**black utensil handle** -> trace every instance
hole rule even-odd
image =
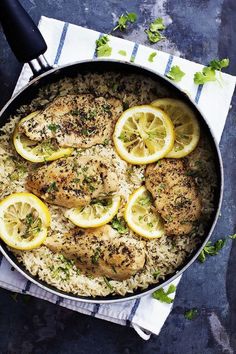
[[[2,26],[4,32],[8,42],[13,52],[19,61],[25,63],[37,58],[47,50],[47,46],[45,41],[37,27],[34,23],[31,18],[18,1],[19,0],[0,0],[0,19]]]

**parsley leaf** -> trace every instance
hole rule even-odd
[[[157,53],[155,52],[153,52],[149,55],[148,60],[149,62],[153,62],[155,57],[156,57]]]
[[[224,58],[226,59],[218,60],[216,59],[211,61],[209,64],[209,67],[213,70],[217,70],[221,71],[223,67],[224,68],[225,68],[229,66],[229,60],[228,58]]]
[[[151,32],[156,32],[160,30],[164,30],[166,28],[163,22],[163,19],[159,17],[159,18],[156,19],[150,24],[149,29]]]
[[[123,56],[126,56],[127,54],[125,50],[119,50],[118,53],[119,54]]]
[[[196,72],[194,75],[194,83],[198,85],[203,84],[210,81],[216,81],[216,77],[215,70],[210,67],[204,67],[202,71],[203,72]]]
[[[111,225],[113,229],[117,230],[120,234],[123,234],[127,232],[128,230],[127,226],[123,218],[119,218],[118,220],[117,216],[115,216],[112,221]]]
[[[184,317],[189,320],[193,320],[197,318],[196,317],[198,316],[198,310],[195,308],[185,311]]]
[[[48,127],[48,129],[52,131],[52,132],[56,132],[60,127],[60,125],[52,123],[53,124],[49,124]]]
[[[205,262],[207,256],[213,256],[218,255],[219,251],[223,248],[227,241],[227,239],[220,239],[216,241],[214,245],[213,246],[211,241],[210,240],[201,252],[198,258],[199,262],[203,263],[204,262]]]
[[[145,32],[147,33],[149,41],[152,43],[156,43],[161,40],[165,38],[160,32],[166,28],[163,22],[163,19],[161,18],[156,18],[149,26],[149,30],[148,28]]]
[[[130,13],[126,12],[126,14],[122,14],[119,18],[117,24],[113,29],[113,31],[117,30],[118,29],[121,31],[125,30],[127,28],[127,24],[136,22],[137,18],[137,14],[135,13]]]
[[[181,70],[179,66],[175,65],[177,66],[172,66],[170,70],[166,75],[168,78],[176,82],[180,82],[183,77],[184,75],[185,77],[185,73]]]
[[[112,49],[109,45],[108,43],[109,41],[108,35],[103,35],[102,37],[97,40],[96,41],[96,51],[97,57],[101,57],[110,56],[112,51]]]
[[[165,303],[171,304],[173,301],[174,300],[167,295],[169,295],[175,292],[176,288],[177,287],[172,284],[171,284],[166,292],[165,292],[163,288],[161,288],[155,291],[152,295],[153,298]]]
[[[236,239],[236,234],[229,236],[229,238],[234,239]]]

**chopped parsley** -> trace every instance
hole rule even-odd
[[[208,82],[212,81],[216,81],[216,77],[215,70],[209,67],[204,67],[202,70],[202,72],[196,72],[194,75],[194,83],[198,85],[207,83]]]
[[[109,290],[113,290],[113,286],[110,284],[109,280],[105,277],[104,276],[104,281],[107,287],[111,289]]]
[[[52,123],[53,124],[49,124],[48,127],[48,129],[52,131],[52,132],[56,132],[60,127],[60,125]]]
[[[176,291],[176,286],[172,284],[171,284],[166,292],[165,292],[163,288],[161,288],[152,293],[152,297],[155,299],[159,300],[159,301],[164,303],[171,304],[173,301],[173,299],[168,296]]]
[[[126,13],[121,15],[118,20],[117,23],[117,24],[113,29],[113,31],[115,31],[119,29],[121,31],[125,30],[127,28],[127,24],[129,23],[133,23],[137,21],[137,14],[132,12],[130,13],[126,12]]]
[[[149,55],[148,60],[149,62],[153,62],[155,57],[156,57],[157,53],[155,52],[153,52]]]
[[[214,245],[213,246],[211,241],[208,242],[201,252],[198,258],[199,262],[204,263],[208,255],[209,256],[213,256],[218,255],[219,251],[223,248],[227,241],[226,237],[225,239],[220,239],[216,241]]]
[[[230,239],[236,239],[236,234],[232,234],[234,235],[229,236]]]
[[[50,193],[54,191],[58,191],[57,185],[55,181],[53,182],[49,185],[49,186],[46,191],[48,193]]]
[[[202,71],[203,72],[196,72],[194,76],[194,83],[199,85],[200,84],[205,84],[206,82],[213,81],[217,81],[216,74],[216,70],[218,70],[221,72],[222,69],[228,67],[229,65],[229,60],[230,59],[226,58],[221,60],[216,60],[216,59],[211,61],[208,66],[203,68]]]
[[[112,228],[116,230],[121,234],[123,234],[127,232],[128,230],[125,220],[123,218],[119,218],[118,220],[117,216],[115,216],[112,221],[111,224]]]
[[[102,144],[103,146],[107,146],[109,143],[109,139],[105,138]]]
[[[91,258],[93,264],[95,265],[97,264],[101,254],[101,252],[100,248],[97,248],[94,253],[92,257]]]
[[[175,65],[176,66],[172,66],[170,70],[166,75],[168,78],[176,82],[180,82],[185,75],[185,73],[181,70],[179,66]]]
[[[226,59],[218,60],[216,59],[211,61],[209,64],[209,67],[212,67],[210,68],[214,70],[218,70],[220,71],[224,68],[228,67],[229,65],[229,60],[228,58],[224,58]]]
[[[159,17],[160,18],[155,19],[149,26],[149,29],[145,31],[147,34],[148,38],[151,43],[156,43],[161,40],[165,38],[161,33],[160,31],[164,30],[166,28],[163,22],[163,19]]]
[[[130,61],[132,64],[135,60],[135,56],[133,55],[131,55]]]
[[[104,35],[97,40],[96,41],[96,51],[97,57],[101,57],[110,56],[112,52],[112,48],[110,47],[108,43],[109,41],[108,35]]]
[[[152,274],[154,278],[155,280],[160,274],[161,273],[157,270]]]
[[[191,309],[190,309],[186,311],[185,310],[184,317],[189,320],[193,320],[197,318],[198,314],[199,314],[197,309],[195,308]]]
[[[126,56],[127,54],[128,53],[124,50],[119,50],[118,53],[119,54],[123,56]]]

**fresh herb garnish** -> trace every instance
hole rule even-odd
[[[160,31],[164,30],[166,28],[163,22],[163,19],[161,18],[157,18],[149,25],[149,29],[145,31],[147,33],[149,41],[152,43],[156,43],[161,40],[165,38],[161,33]]]
[[[113,290],[113,286],[110,284],[109,280],[105,277],[104,276],[104,281],[108,288],[110,288],[110,290]]]
[[[232,234],[234,235],[229,236],[230,239],[236,239],[236,234]]]
[[[199,85],[200,84],[205,84],[206,82],[215,81],[217,80],[216,75],[216,70],[219,70],[221,73],[222,68],[228,67],[229,63],[229,59],[227,58],[220,60],[212,60],[206,68],[205,66],[202,70],[202,72],[196,72],[194,76],[194,83]]]
[[[171,284],[166,292],[165,292],[163,288],[161,288],[153,292],[152,296],[153,298],[165,303],[171,304],[173,301],[173,299],[168,296],[176,291],[176,286],[172,284]]]
[[[224,68],[228,67],[229,65],[229,60],[228,58],[224,58],[226,59],[218,60],[216,59],[211,61],[208,66],[212,69],[214,70],[218,70],[220,71]]]
[[[154,278],[155,280],[160,274],[161,273],[157,270],[152,274]]]
[[[110,56],[112,51],[112,49],[109,45],[108,43],[109,41],[108,35],[104,35],[97,40],[96,41],[96,51],[97,57],[101,57]]]
[[[53,124],[49,124],[48,127],[48,129],[52,131],[52,132],[56,132],[60,127],[60,125],[52,123]]]
[[[95,265],[97,264],[101,254],[101,252],[100,248],[97,248],[94,253],[92,257],[91,258],[93,264]]]
[[[112,228],[116,230],[121,234],[123,234],[127,232],[128,230],[125,220],[123,218],[119,218],[118,220],[117,216],[115,216],[112,221],[111,224]]]
[[[124,50],[119,50],[118,53],[119,54],[123,56],[126,56],[127,54],[128,53]]]
[[[220,239],[216,241],[214,245],[213,246],[211,241],[210,240],[201,252],[198,258],[199,262],[203,263],[204,262],[205,262],[207,256],[213,256],[218,255],[219,251],[223,248],[227,241],[226,237],[225,239]]]
[[[105,138],[102,144],[103,146],[107,146],[109,143],[109,139]]]
[[[216,81],[216,77],[215,70],[209,67],[204,67],[202,70],[202,72],[196,72],[194,75],[194,83],[198,85],[203,84],[207,83],[205,82]]]
[[[121,31],[125,30],[127,28],[127,24],[136,22],[137,18],[137,14],[132,12],[130,13],[126,12],[126,14],[122,14],[119,18],[117,22],[117,25],[113,28],[113,32],[114,31],[118,29]]]
[[[166,75],[168,78],[176,82],[180,82],[181,80],[185,75],[185,73],[181,70],[179,66],[175,65],[176,66],[172,66],[170,70]]]
[[[156,57],[157,53],[155,52],[153,52],[149,55],[148,60],[149,62],[153,62],[155,57]]]
[[[198,314],[198,310],[195,308],[191,309],[190,309],[186,311],[185,310],[184,317],[189,320],[193,320],[197,318]]]
[[[54,191],[58,191],[58,188],[56,182],[54,182],[56,181],[52,182],[49,186],[46,191],[48,193],[50,193]]]

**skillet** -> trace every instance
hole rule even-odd
[[[32,71],[33,75],[29,83],[8,101],[0,112],[0,127],[4,125],[19,107],[32,101],[37,95],[40,89],[51,83],[56,82],[64,78],[75,77],[78,73],[82,74],[91,73],[104,73],[108,71],[122,73],[123,75],[132,74],[142,75],[155,81],[160,85],[167,89],[173,96],[182,100],[193,110],[197,117],[202,130],[207,137],[213,151],[217,176],[217,188],[214,201],[215,209],[212,216],[200,245],[182,265],[176,269],[175,273],[168,276],[162,282],[157,285],[153,284],[144,290],[138,289],[134,293],[123,296],[117,295],[111,295],[104,297],[84,297],[64,292],[59,290],[40,280],[36,277],[29,273],[2,241],[0,241],[0,250],[10,263],[15,268],[30,281],[44,289],[58,296],[73,300],[94,303],[105,303],[118,302],[130,299],[134,299],[156,290],[166,285],[175,279],[187,269],[196,259],[208,241],[214,229],[218,218],[222,200],[223,190],[223,167],[220,152],[214,136],[203,115],[195,103],[172,82],[165,77],[141,66],[133,63],[126,63],[116,60],[103,60],[95,59],[82,61],[59,67],[50,67],[43,54],[46,52],[47,48],[46,44],[38,29],[21,5],[17,0],[0,0],[0,20],[7,39],[12,50],[20,62],[29,64]]]

